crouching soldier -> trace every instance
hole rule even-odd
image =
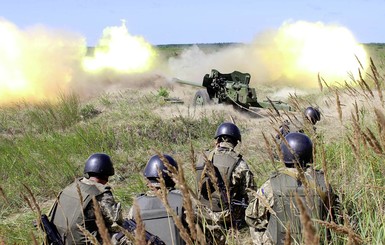
[[[143,194],[137,196],[135,200],[136,205],[131,208],[129,212],[128,219],[135,219],[135,214],[139,211],[140,215],[140,219],[144,222],[146,232],[158,237],[164,244],[184,245],[185,243],[175,222],[170,211],[155,192],[161,190],[161,178],[163,179],[167,192],[166,194],[168,203],[171,209],[180,220],[180,223],[185,224],[184,219],[183,198],[181,192],[175,189],[175,183],[171,177],[171,171],[168,170],[167,165],[162,161],[167,161],[170,166],[178,169],[178,163],[170,156],[164,153],[163,157],[156,155],[152,156],[147,163],[143,173],[147,179],[149,188],[150,190]]]
[[[291,132],[297,132],[304,133],[311,136],[315,135],[316,131],[316,127],[315,126],[317,122],[321,120],[321,114],[318,108],[312,107],[310,106],[305,109],[303,115],[304,119],[305,120],[301,121],[297,119],[292,119],[283,121],[279,128],[279,132],[276,136],[276,140],[280,140],[282,135],[284,137]]]
[[[234,148],[241,142],[241,134],[239,129],[235,124],[228,122],[224,122],[218,126],[214,138],[216,140],[214,149],[207,154],[202,156],[198,162],[196,167],[197,173],[197,187],[198,198],[196,211],[200,223],[204,231],[209,244],[225,244],[228,239],[226,236],[230,230],[235,231],[245,224],[244,221],[245,208],[249,200],[250,190],[254,188],[253,174],[241,154],[237,153]]]
[[[250,231],[254,244],[290,244],[290,241],[285,241],[286,236],[290,235],[291,244],[304,244],[302,234],[303,225],[300,220],[300,210],[295,198],[298,196],[306,208],[306,212],[313,218],[323,220],[331,219],[332,213],[330,209],[334,204],[335,196],[330,186],[325,181],[323,171],[314,170],[311,166],[313,159],[313,144],[309,137],[302,133],[294,132],[286,135],[285,139],[281,142],[280,146],[283,157],[285,168],[280,169],[271,176],[257,191],[256,198],[251,201],[246,211],[246,221],[250,227]]]
[[[108,155],[103,153],[97,153],[91,155],[86,161],[84,169],[84,177],[78,178],[61,192],[57,200],[51,209],[50,215],[51,221],[56,227],[61,237],[64,244],[90,244],[95,241],[102,242],[102,237],[98,230],[96,219],[95,208],[93,198],[95,198],[99,207],[106,227],[107,227],[109,234],[108,240],[119,231],[119,227],[122,223],[122,218],[121,214],[120,203],[115,202],[111,189],[107,184],[110,176],[114,175],[113,163]],[[83,230],[89,233],[87,236]]]

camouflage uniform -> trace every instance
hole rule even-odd
[[[266,230],[267,229],[269,213],[267,206],[271,207],[274,205],[273,194],[270,183],[270,180],[268,180],[257,190],[257,197],[250,201],[248,206],[246,210],[245,219],[250,228],[250,233],[254,244],[267,245],[273,245],[270,236]]]
[[[112,233],[119,232],[119,228],[118,226],[122,224],[122,220],[123,220],[121,212],[121,205],[115,201],[114,197],[111,190],[111,187],[103,185],[104,184],[97,183],[89,179],[83,178],[80,181],[85,184],[94,185],[103,191],[103,189],[107,190],[100,195],[95,197],[99,205],[102,214],[104,219],[105,224],[109,232]],[[85,213],[93,214],[93,209],[92,205],[87,205],[89,206],[85,209]]]
[[[250,233],[253,240],[253,244],[264,245],[273,245],[274,243],[268,230],[269,217],[272,216],[271,211],[274,205],[273,191],[270,179],[269,179],[260,187],[256,193],[256,197],[250,202],[246,210],[246,215],[245,219],[250,228]],[[307,179],[312,179],[313,174],[315,170],[309,166],[304,173]],[[291,172],[296,175],[298,172],[296,168],[283,168],[277,172],[284,171]]]
[[[284,137],[291,132],[297,132],[304,133],[310,136],[315,135],[316,131],[316,128],[309,120],[305,118],[303,122],[302,122],[296,118],[297,119],[290,120],[286,120],[280,125],[279,130],[280,134],[276,134],[276,138],[278,141],[281,137],[281,133]]]
[[[318,137],[316,132],[317,128],[311,122],[311,121],[306,118],[305,117],[303,122],[302,122],[296,118],[292,120],[289,120],[291,121],[286,120],[280,125],[279,129],[279,133],[275,136],[276,144],[279,146],[281,142],[281,135],[284,137],[288,134],[292,132],[296,132],[303,133],[307,135],[313,140]],[[280,160],[279,155],[274,145],[273,147],[273,153],[276,160]]]
[[[225,244],[223,233],[224,235],[223,229],[230,229],[231,225],[235,228],[237,224],[231,224],[232,221],[236,221],[240,223],[244,223],[244,208],[239,206],[233,206],[231,213],[229,209],[225,209],[221,211],[214,211],[206,205],[204,205],[199,200],[196,203],[197,216],[203,221],[207,223],[202,226],[214,234],[215,244]],[[244,159],[240,158],[232,172],[229,185],[230,193],[230,200],[245,201],[246,204],[253,197],[249,190],[254,189],[254,183],[253,174]],[[210,155],[221,154],[237,154],[234,150],[234,145],[229,142],[220,142],[214,150],[210,152]],[[223,175],[222,178],[226,178]]]
[[[82,226],[84,225],[88,231],[100,241],[101,241],[100,234],[98,234],[98,229],[95,222],[96,218],[92,201],[92,197],[94,197],[98,203],[106,226],[111,236],[115,233],[119,231],[118,225],[122,225],[122,219],[120,203],[116,203],[110,187],[85,178],[78,178],[70,185],[63,190],[60,194],[52,209],[51,214],[52,220],[62,234],[61,235],[66,237],[66,244],[70,244],[74,243],[79,244],[86,244],[87,239],[76,226],[76,224],[67,224],[66,218],[68,217],[69,222],[76,222]],[[81,200],[78,191],[82,186],[85,188],[92,188],[92,192],[88,193],[82,190],[82,198],[87,200]],[[89,203],[87,205],[83,210],[79,210],[78,206],[85,201]],[[69,215],[77,215],[81,217],[74,217]],[[71,233],[76,235],[72,238]],[[86,224],[83,224],[85,219]]]

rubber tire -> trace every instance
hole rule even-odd
[[[207,94],[207,90],[198,90],[195,94],[193,102],[194,107],[195,106],[202,106],[206,105],[211,104],[211,101],[208,92]]]

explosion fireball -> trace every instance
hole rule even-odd
[[[86,56],[87,46],[84,38],[74,33],[65,33],[38,26],[24,30],[21,30],[12,23],[0,19],[0,100],[0,104],[25,100],[33,102],[49,99],[56,99],[58,91],[65,92],[76,89],[81,85],[86,88],[98,81],[102,81],[106,76],[111,83],[119,81],[119,76],[149,72],[163,66],[155,67],[155,59],[157,55],[154,48],[141,37],[130,35],[124,21],[121,26],[109,27],[105,28],[102,36],[94,50],[94,56]],[[354,37],[350,31],[344,27],[336,25],[326,25],[320,22],[314,23],[299,21],[297,22],[286,22],[277,30],[259,35],[251,44],[245,44],[229,47],[213,53],[206,53],[195,47],[168,61],[166,69],[170,76],[183,76],[188,80],[199,78],[199,83],[202,76],[213,68],[226,72],[237,70],[252,73],[252,83],[265,83],[297,88],[314,88],[318,86],[318,73],[330,84],[344,83],[349,73],[354,75],[358,73],[359,65],[357,58],[365,69],[368,65],[368,57],[363,47],[355,41]]]
[[[99,44],[95,47],[94,56],[92,57],[84,57],[83,64],[86,71],[99,71],[105,69],[110,69],[125,73],[143,72],[150,69],[156,53],[150,44],[145,41],[142,37],[134,36],[129,34],[124,21],[120,27],[108,27],[104,29],[102,38],[99,40]]]
[[[18,101],[24,99],[30,101],[38,101],[44,99],[51,99],[57,97],[56,91],[63,91],[67,89],[76,71],[76,67],[79,66],[79,57],[84,56],[85,49],[84,39],[73,34],[65,33],[60,33],[38,26],[25,30],[20,30],[14,25],[4,20],[0,20],[0,103],[5,103]]]
[[[103,35],[95,49],[95,53],[93,57],[86,56],[87,46],[84,38],[75,34],[52,30],[41,26],[37,26],[24,30],[5,20],[0,20],[0,65],[0,104],[16,102],[23,100],[34,102],[45,100],[55,100],[58,96],[58,91],[65,92],[76,89],[79,83],[86,83],[95,82],[95,76],[87,79],[88,74],[97,73],[102,77],[105,70],[114,71],[119,74],[139,73],[149,70],[156,54],[152,46],[143,39],[129,34],[124,22],[118,27],[108,27],[103,31]]]
[[[336,85],[343,82],[348,77],[348,73],[352,73],[357,78],[359,65],[357,58],[366,70],[368,63],[368,58],[363,46],[357,43],[352,33],[344,27],[336,25],[326,25],[320,22],[312,23],[302,21],[296,22],[286,22],[271,36],[267,38],[268,44],[258,49],[258,56],[260,56],[269,71],[272,81],[282,80],[291,84],[301,87],[318,87],[317,73],[318,73],[330,84]]]

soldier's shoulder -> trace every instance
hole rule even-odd
[[[276,178],[281,175],[281,172],[279,171],[275,171],[271,173],[270,174],[269,179],[273,179]]]
[[[201,165],[200,166],[204,165],[206,160],[209,159],[210,154],[213,154],[213,150],[206,149],[203,151],[199,154],[198,153],[197,161],[197,165]]]
[[[321,169],[317,169],[319,170],[315,170],[315,172],[324,174],[324,171]]]
[[[135,198],[138,198],[146,196],[146,193],[138,193],[140,194],[136,194]]]
[[[264,182],[258,190],[259,193],[265,195],[269,195],[267,194],[271,193],[271,183],[269,178],[268,180]]]
[[[85,178],[79,178],[78,181],[86,185],[95,187],[97,190],[103,193],[106,192],[111,192],[111,187],[108,185],[99,183],[95,181]]]
[[[79,183],[81,179],[82,178],[79,178],[77,179],[65,187],[64,190],[69,189],[71,189],[75,186],[79,185]]]
[[[238,159],[239,162],[243,162],[241,161],[245,162],[245,158],[244,160],[242,153],[241,155],[238,151],[233,150],[235,149],[230,149],[230,150],[226,152],[226,153],[230,155],[236,159]]]
[[[250,168],[246,161],[245,162],[242,158],[241,160],[237,161],[235,167],[234,166],[234,171],[250,171]]]
[[[312,167],[308,167],[310,168],[307,168],[307,172],[319,174],[324,174],[324,171],[321,169],[316,169]]]
[[[319,177],[317,178],[324,178],[325,173],[324,172],[323,170],[315,170],[315,175]]]
[[[201,154],[201,157],[205,157],[204,156],[208,157],[209,155],[214,153],[215,151],[215,149],[205,149],[201,152],[200,156]]]
[[[181,190],[177,189],[174,189],[169,192],[170,193],[179,195],[183,195],[182,194]]]
[[[104,193],[109,193],[111,192],[112,194],[112,190],[111,186],[107,185],[99,184],[101,183],[96,183],[95,186],[97,189]]]

